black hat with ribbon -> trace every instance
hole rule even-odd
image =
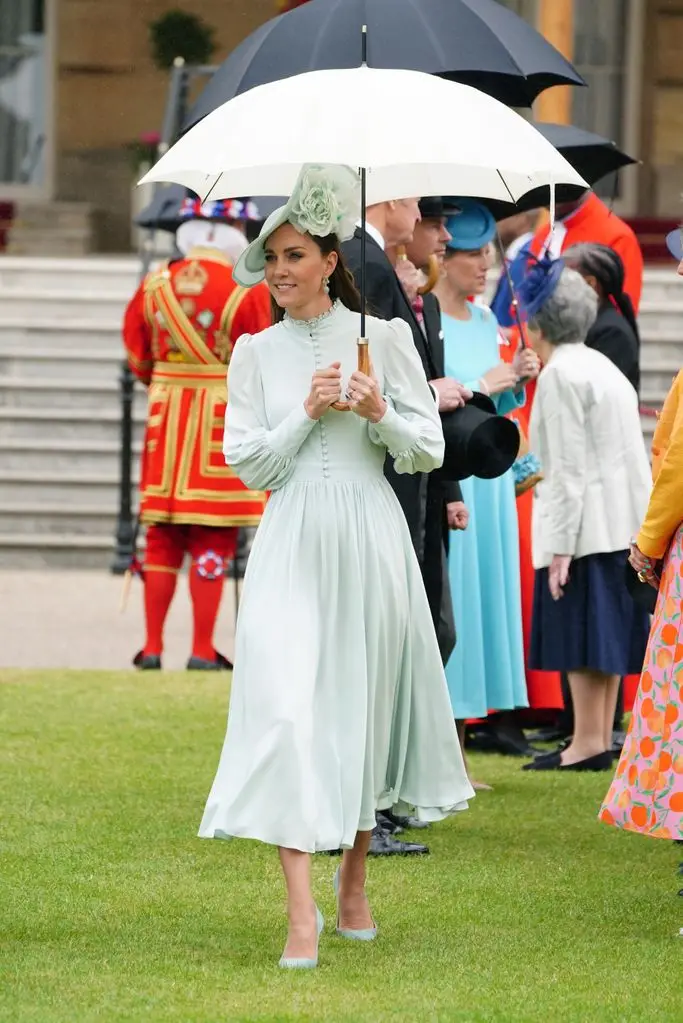
[[[441,416],[445,442],[445,457],[441,472],[444,478],[450,480],[460,480],[473,476],[485,479],[492,479],[504,475],[512,466],[518,454],[520,443],[520,433],[515,423],[503,416],[498,415],[493,400],[481,393],[475,392],[472,399],[462,407]]]

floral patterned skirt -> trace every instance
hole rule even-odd
[[[628,734],[614,780],[601,809],[600,818],[603,822],[628,830],[655,837],[683,840],[683,525],[675,535],[664,563],[661,584],[641,680]]]

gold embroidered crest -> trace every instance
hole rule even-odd
[[[197,296],[202,293],[208,281],[208,273],[197,260],[192,260],[176,274],[173,282],[174,290],[178,296]]]
[[[182,298],[180,302],[181,307],[186,316],[191,317],[193,316],[196,308],[194,300],[190,298]]]

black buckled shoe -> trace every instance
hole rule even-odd
[[[397,835],[403,833],[404,827],[386,814],[386,811],[376,813],[376,820],[379,827],[388,834],[393,835]]]
[[[133,665],[139,670],[161,670],[161,659],[160,655],[145,655],[141,649],[135,656],[133,660]]]
[[[209,660],[192,655],[188,661],[186,668],[191,671],[217,671],[224,670],[233,671],[233,664],[223,655],[217,652],[214,660]]]
[[[384,810],[378,813],[378,818],[385,820],[391,824],[396,829],[390,832],[395,834],[403,830],[416,830],[429,828],[429,822],[419,820],[418,818],[410,815],[403,815],[397,814],[389,810]]]
[[[421,844],[398,841],[377,825],[373,831],[368,853],[371,856],[400,856],[423,855],[430,853],[428,847]]]

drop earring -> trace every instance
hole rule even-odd
[[[324,277],[323,280],[323,290],[326,295],[329,295],[330,292],[329,279],[328,277]]]

